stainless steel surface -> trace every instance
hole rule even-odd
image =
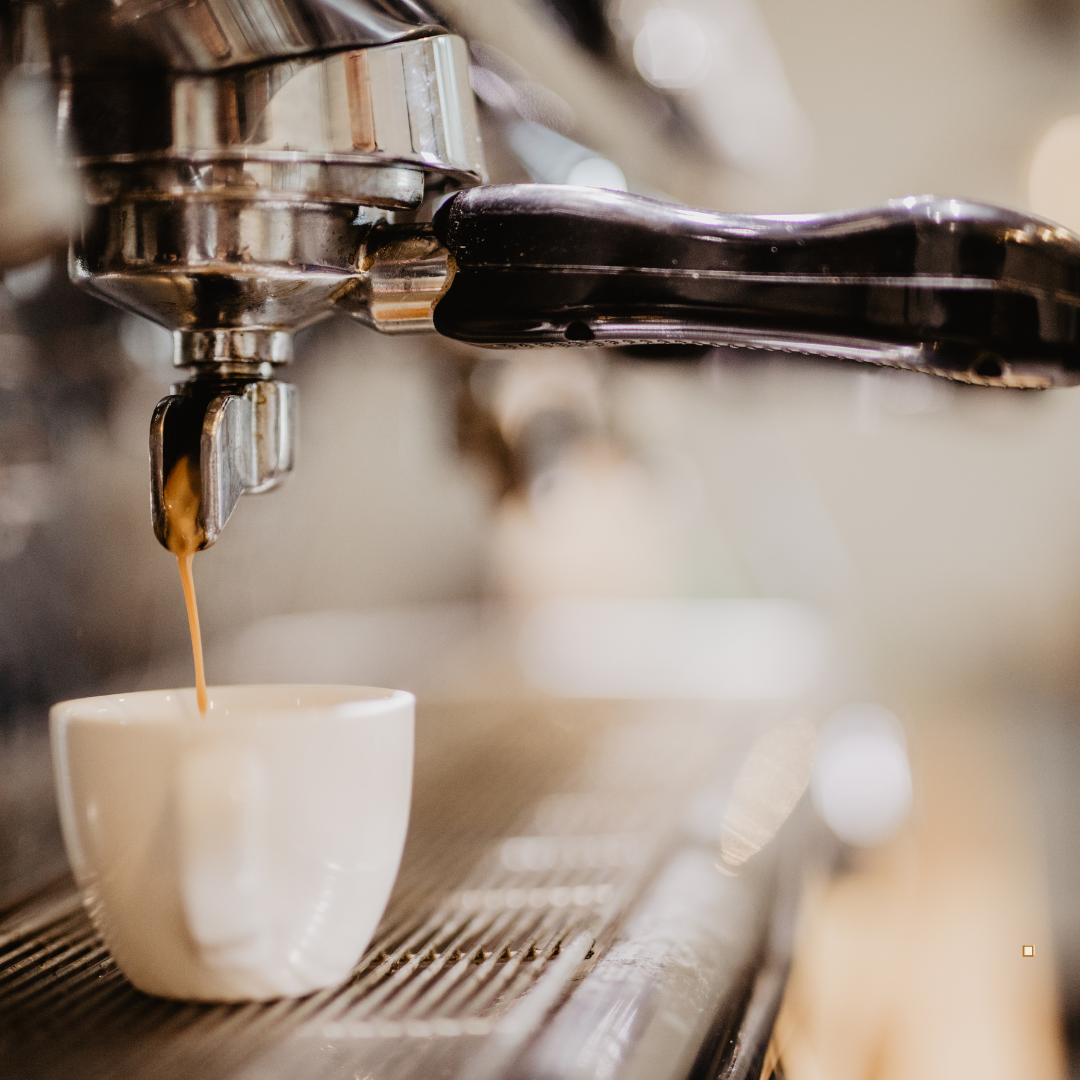
[[[192,363],[199,351],[183,337],[191,332],[243,329],[263,336],[286,335],[331,313],[336,296],[351,285],[366,231],[379,211],[358,211],[355,205],[310,202],[287,207],[254,193],[253,201],[185,199],[170,201],[117,200],[90,222],[72,252],[72,280],[90,292],[163,325],[174,332],[175,354],[181,363]],[[230,350],[238,339],[230,335]]]
[[[734,987],[758,950],[767,913],[753,871],[740,880],[719,873],[715,853],[691,848],[680,852],[667,863],[642,903],[631,915],[616,938],[530,1053],[530,1073],[553,1080],[583,1080],[601,1075],[610,1064],[614,1048],[633,1048],[632,1054],[623,1054],[619,1074],[675,1080],[688,1076],[713,1016],[712,1006]],[[618,995],[611,994],[612,985],[619,985]]]
[[[84,224],[72,247],[71,276],[85,290],[158,322],[175,333],[240,328],[287,333],[329,314],[336,299],[360,276],[364,242],[371,225],[386,218],[386,210],[417,208],[427,189],[480,183],[483,167],[467,75],[468,61],[461,39],[445,35],[360,51],[278,64],[255,71],[176,80],[162,125],[112,153],[93,126],[73,126],[86,197]],[[177,356],[188,361],[189,347],[178,343]]]
[[[360,265],[361,275],[351,290],[340,297],[336,305],[364,324],[385,333],[434,332],[433,316],[435,305],[452,283],[454,267],[448,253],[425,226],[381,226],[369,234],[364,258]]]
[[[154,1000],[137,993],[120,976],[66,885],[0,923],[0,1053],[11,1078],[94,1077],[317,1078],[596,1076],[602,1063],[606,1077],[687,1076],[718,1023],[738,1029],[775,906],[779,847],[768,848],[738,875],[720,872],[718,850],[683,824],[690,803],[708,785],[724,789],[755,730],[775,719],[775,710],[617,705],[613,704],[473,704],[422,709],[418,728],[417,784],[408,845],[398,884],[379,931],[348,985],[298,1001],[213,1007]]]
[[[118,54],[129,63],[153,64],[179,71],[211,71],[283,56],[385,43],[436,28],[434,19],[419,0],[195,0],[187,3],[153,0],[56,0],[49,6],[50,26],[57,47],[74,57],[78,70],[102,68]]]
[[[330,55],[293,59],[211,75],[181,75],[170,78],[158,108],[137,127],[119,106],[107,127],[104,117],[87,115],[105,89],[76,81],[65,92],[68,128],[80,166],[187,162],[188,170],[146,169],[127,187],[153,194],[191,187],[202,193],[248,187],[363,202],[364,188],[351,172],[296,168],[300,163],[394,166],[449,176],[466,185],[478,182],[484,168],[472,107],[465,44],[456,35],[438,35]],[[227,161],[294,167],[264,168],[238,175],[195,170],[192,163]],[[94,192],[118,183],[108,175],[94,179]]]
[[[273,367],[292,359],[292,333],[330,314],[339,300],[360,320],[391,331],[430,329],[432,308],[450,280],[446,254],[428,234],[382,233],[368,245],[369,233],[393,211],[417,210],[427,194],[483,182],[484,169],[463,41],[443,32],[326,55],[312,51],[343,43],[340,37],[289,36],[280,27],[300,13],[320,10],[333,21],[344,10],[385,22],[391,6],[279,4],[261,24],[262,4],[162,6],[127,0],[111,22],[97,22],[100,46],[137,60],[137,49],[115,27],[127,26],[142,40],[166,32],[165,70],[107,71],[67,79],[61,101],[62,132],[75,148],[84,197],[81,228],[71,246],[70,275],[86,291],[165,326],[174,335],[174,362],[197,371],[201,407],[178,410],[174,399],[161,402],[151,429],[152,499],[156,535],[163,540],[162,486],[172,461],[163,443],[166,426],[186,425],[185,453],[199,455],[206,545],[214,544],[241,493],[270,490],[292,467],[293,388],[267,381],[237,386],[237,379],[267,379]],[[234,63],[287,55],[290,59],[207,74],[176,74],[208,65],[196,46],[214,26],[240,26],[242,14],[260,27],[239,52],[227,34],[215,48]],[[388,40],[361,36],[349,45]],[[255,451],[274,439],[275,452]]]

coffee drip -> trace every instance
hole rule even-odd
[[[206,716],[208,704],[200,626],[192,570],[193,555],[204,545],[205,535],[199,516],[200,505],[201,479],[199,467],[186,455],[177,460],[166,481],[163,494],[166,526],[166,547],[177,559],[186,605],[195,669],[197,701],[201,716]]]

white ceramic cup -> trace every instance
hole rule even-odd
[[[338,686],[236,686],[210,689],[211,709],[203,720],[190,689],[95,697],[59,703],[50,711],[52,748],[61,820],[67,852],[90,915],[119,967],[135,986],[147,993],[186,1000],[237,1001],[302,995],[346,980],[371,939],[390,895],[404,845],[410,807],[415,698],[404,691]]]

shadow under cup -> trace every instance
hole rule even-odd
[[[53,756],[62,828],[69,859],[92,920],[125,976],[144,992],[178,999],[216,1001],[261,1000],[304,994],[345,981],[371,939],[390,895],[404,846],[411,795],[415,698],[406,692],[362,687],[318,686],[236,686],[211,688],[209,715],[200,717],[192,689],[143,692],[81,699],[54,705],[50,715]]]

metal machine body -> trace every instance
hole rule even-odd
[[[192,374],[156,409],[151,430],[152,492],[155,532],[165,544],[163,484],[181,455],[199,460],[204,544],[213,544],[242,493],[270,490],[291,468],[296,394],[275,375],[291,359],[293,333],[340,307],[363,322],[389,332],[430,327],[432,303],[443,291],[447,270],[446,252],[425,236],[403,235],[390,224],[394,213],[414,213],[430,195],[481,183],[485,176],[463,42],[432,24],[411,4],[364,5],[227,3],[101,5],[89,1],[52,11],[50,45],[61,68],[60,113],[63,132],[75,155],[84,201],[81,226],[71,245],[70,276],[87,291],[165,326],[174,336],[174,363]]]
[[[155,532],[165,544],[163,485],[180,456],[198,457],[204,547],[218,538],[241,493],[272,489],[291,468],[296,395],[276,374],[291,359],[293,332],[338,309],[385,333],[430,330],[478,345],[736,346],[861,361],[916,370],[982,385],[1032,389],[1073,384],[1080,369],[1080,239],[1050,222],[961,200],[911,198],[858,214],[760,218],[695,211],[613,191],[534,185],[465,191],[438,198],[485,181],[465,43],[442,28],[436,14],[409,0],[119,0],[78,0],[49,7],[49,49],[60,88],[60,123],[77,162],[85,203],[81,229],[72,244],[70,270],[77,285],[173,331],[175,364],[192,372],[157,408],[150,433]]]

